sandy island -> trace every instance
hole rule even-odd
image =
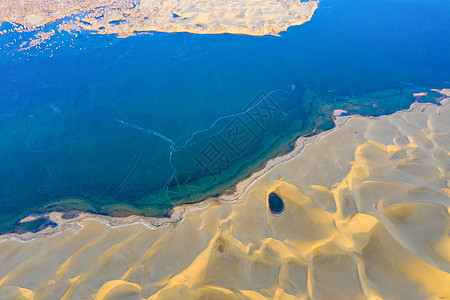
[[[158,31],[163,32],[187,32],[199,34],[214,34],[225,33],[254,35],[258,36],[267,35],[275,35],[293,25],[299,25],[310,20],[318,5],[316,1],[302,2],[298,0],[171,0],[162,1],[158,0],[126,1],[110,0],[36,0],[32,1],[10,0],[0,0],[0,23],[7,22],[22,25],[16,30],[30,30],[70,16],[59,26],[59,30],[74,31],[83,29],[98,33],[109,34],[113,33],[123,37],[142,32]]]
[[[122,219],[83,214],[71,220],[61,219],[60,213],[51,213],[50,218],[61,225],[35,233],[3,235],[0,244],[0,299],[269,299],[450,299],[450,155],[450,98],[443,97],[440,106],[428,103],[414,103],[410,109],[382,117],[336,116],[336,128],[318,135],[297,140],[295,151],[269,161],[265,168],[238,184],[235,194],[207,200],[197,204],[177,207],[171,219],[142,218],[134,216]],[[285,211],[276,217],[268,211],[267,196],[273,191],[285,201]]]

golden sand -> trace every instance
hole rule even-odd
[[[299,25],[310,20],[318,5],[316,1],[302,2],[296,0],[164,0],[121,1],[115,0],[35,0],[31,1],[13,0],[0,0],[0,22],[10,22],[22,25],[29,30],[69,16],[74,16],[62,23],[59,29],[69,31],[84,29],[99,33],[115,33],[122,37],[128,36],[143,31],[180,32],[187,32],[201,34],[210,34],[225,33],[255,35],[275,35],[293,25]]]
[[[135,217],[116,219],[85,214],[71,220],[61,220],[59,214],[52,213],[51,218],[61,224],[57,229],[48,229],[38,234],[5,235],[0,243],[0,299],[294,299],[450,299],[450,175],[450,97],[440,105],[414,103],[409,110],[378,118],[350,117],[336,117],[337,128],[313,137],[299,139],[293,152],[269,161],[265,168],[239,184],[234,195],[214,199],[192,206],[178,207],[171,219],[146,219]],[[285,202],[285,212],[277,217],[268,211],[267,195],[276,192]]]
[[[431,89],[431,91],[434,91],[439,93],[445,96],[446,96],[450,97],[450,89]]]

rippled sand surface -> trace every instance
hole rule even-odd
[[[28,29],[32,29],[68,17],[60,26],[59,30],[75,31],[83,29],[105,34],[115,33],[122,37],[128,36],[143,31],[178,32],[204,33],[211,34],[224,33],[258,35],[275,35],[293,25],[299,25],[310,20],[317,6],[317,1],[302,2],[298,0],[283,0],[279,1],[269,0],[182,0],[169,0],[165,1],[153,0],[132,1],[104,0],[36,0],[32,1],[10,0],[0,0],[0,23],[9,22],[22,25]]]
[[[0,299],[91,299],[386,299],[450,299],[450,182],[450,104],[448,98],[440,105],[414,103],[410,110],[378,118],[338,117],[336,129],[311,138],[301,138],[297,144],[300,150],[290,159],[276,158],[258,179],[248,180],[245,184],[248,189],[237,201],[211,200],[186,214],[184,221],[156,229],[150,229],[142,224],[113,227],[85,216],[67,222],[68,230],[24,242],[11,239],[18,236],[9,235],[0,244]],[[273,216],[268,209],[267,197],[273,191],[285,201],[284,214]]]

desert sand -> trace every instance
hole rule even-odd
[[[75,219],[63,220],[57,212],[49,216],[61,226],[34,234],[4,235],[0,247],[0,299],[286,299],[450,299],[450,172],[450,98],[441,99],[441,105],[414,103],[410,109],[383,117],[337,116],[335,129],[310,137],[303,137],[298,140],[294,151],[269,161],[265,168],[238,184],[234,194],[208,200],[197,205],[177,207],[171,219],[147,219],[136,217],[118,219],[82,214]],[[285,212],[280,215],[272,215],[268,209],[267,198],[273,191],[285,201]]]
[[[109,34],[113,33],[124,37],[145,31],[176,32],[187,32],[201,34],[214,34],[223,33],[257,35],[275,35],[293,25],[299,25],[310,20],[318,5],[316,1],[302,2],[298,0],[185,0],[169,0],[165,1],[155,0],[132,1],[104,0],[38,0],[30,1],[8,0],[0,0],[0,23],[9,22],[21,25],[16,30],[32,30],[38,27],[66,18],[58,29],[72,32],[83,29],[98,33]]]

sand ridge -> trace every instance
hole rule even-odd
[[[316,136],[298,139],[296,150],[268,162],[266,167],[238,185],[235,193],[191,206],[184,206],[175,211],[171,219],[149,220],[130,217],[121,221],[105,218],[97,219],[87,214],[74,219],[61,221],[74,230],[59,230],[58,235],[30,236],[26,243],[11,239],[21,237],[12,235],[0,242],[0,298],[47,299],[193,299],[204,298],[247,299],[450,299],[450,180],[450,97],[442,100],[441,105],[414,103],[410,109],[386,116],[371,118],[352,116],[336,117],[336,128]],[[285,201],[285,213],[275,217],[268,211],[267,196],[272,192],[277,193]],[[50,216],[58,221],[58,213]]]

